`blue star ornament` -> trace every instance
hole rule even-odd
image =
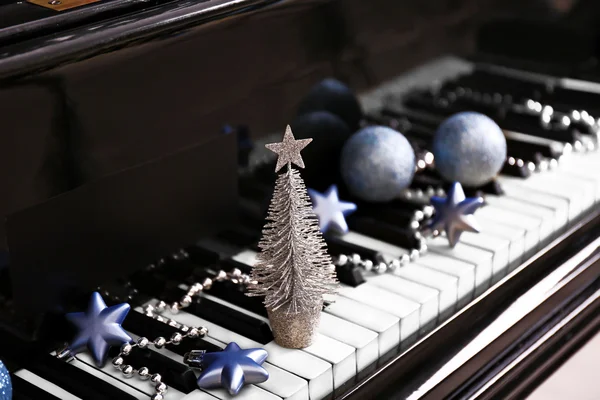
[[[198,379],[197,382],[199,388],[209,389],[221,387],[225,388],[231,395],[236,395],[245,384],[252,384],[265,382],[269,377],[269,373],[260,365],[266,360],[268,353],[263,349],[258,348],[243,350],[235,343],[233,342],[228,344],[223,351],[203,354],[201,363],[203,370]]]
[[[103,366],[107,357],[109,346],[121,345],[132,340],[130,336],[125,332],[121,326],[130,309],[130,305],[126,303],[119,304],[108,308],[99,293],[94,292],[90,300],[87,312],[79,312],[66,314],[66,318],[80,330],[68,348],[74,353],[78,353],[88,348],[92,355],[96,363],[99,367]]]
[[[312,189],[308,189],[308,193],[313,203],[313,209],[319,220],[320,229],[324,234],[328,229],[332,228],[342,233],[348,233],[348,226],[344,217],[355,211],[358,207],[353,203],[339,200],[338,190],[336,185],[332,185],[324,194],[322,194]]]
[[[440,231],[445,230],[450,246],[454,247],[458,242],[462,233],[466,231],[470,232],[479,233],[479,230],[477,222],[472,214],[483,205],[484,200],[480,197],[474,198],[466,198],[462,187],[460,183],[454,182],[451,187],[446,198],[434,197],[431,198],[431,203],[435,209],[435,214],[433,220],[430,225],[431,229]]]

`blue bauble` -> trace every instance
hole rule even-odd
[[[336,115],[342,119],[351,130],[353,132],[359,128],[359,123],[363,113],[359,102],[356,96],[349,87],[337,80],[332,78],[328,78],[315,85],[303,99],[299,105],[297,115],[301,115],[316,111],[326,111]]]
[[[3,363],[0,360],[0,400],[12,400],[12,384],[9,372]]]
[[[332,183],[338,181],[340,156],[343,147],[346,141],[351,136],[352,132],[344,122],[337,115],[324,111],[315,111],[297,117],[291,124],[292,130],[296,139],[313,138],[311,144],[301,151],[306,168],[301,172],[307,187],[322,191],[329,187]]]
[[[476,187],[483,185],[493,179],[501,169],[506,159],[507,153],[507,146],[505,137],[499,126],[491,119],[485,115],[474,112],[464,112],[453,115],[441,124],[436,132],[433,143],[433,151],[436,169],[444,179],[451,182],[457,181],[465,186]]]
[[[342,177],[349,191],[355,196],[365,201],[378,202],[386,202],[398,197],[404,189],[410,185],[415,171],[415,154],[408,140],[400,133],[390,128],[382,126],[371,126],[362,129],[351,137],[346,143],[342,151],[341,160],[341,171]]]

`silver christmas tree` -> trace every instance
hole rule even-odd
[[[278,175],[260,245],[260,250],[250,278],[257,283],[249,288],[249,296],[265,296],[265,303],[276,341],[281,345],[295,348],[309,346],[320,318],[324,294],[333,294],[337,285],[337,281],[331,258],[328,253],[304,183],[298,171],[292,168],[292,163],[300,167],[305,167],[299,152],[313,139],[295,140],[290,127],[288,125],[282,142],[267,145],[268,148],[278,154],[276,172],[285,166],[286,170]]]

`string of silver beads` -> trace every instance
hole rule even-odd
[[[132,366],[125,363],[124,357],[130,354],[134,348],[144,349],[151,345],[158,349],[170,344],[177,345],[187,338],[196,338],[205,336],[207,332],[206,328],[192,328],[183,334],[179,332],[175,332],[168,341],[163,337],[158,337],[152,341],[144,337],[140,337],[134,343],[126,343],[121,346],[119,354],[112,359],[112,365],[121,372],[125,378],[131,378],[135,376],[142,380],[150,380],[154,385],[155,393],[151,396],[151,400],[163,400],[166,393],[167,393],[168,387],[162,380],[161,374],[152,374],[147,367],[143,367],[136,369]]]
[[[419,243],[418,248],[411,249],[408,254],[403,254],[399,257],[386,262],[382,256],[375,260],[363,259],[358,253],[348,254],[341,254],[333,257],[333,265],[342,267],[349,265],[360,268],[367,272],[374,272],[378,274],[383,274],[387,272],[392,273],[397,270],[416,260],[427,252],[427,247],[425,239],[419,232],[415,232],[415,236]]]
[[[212,278],[206,278],[201,282],[196,282],[189,287],[187,293],[180,298],[180,300],[169,304],[163,301],[158,301],[153,305],[147,305],[144,309],[146,315],[155,319],[164,319],[160,316],[166,309],[172,314],[176,314],[181,310],[187,308],[192,302],[194,298],[204,291],[208,290],[212,287],[213,281],[219,282],[228,281],[241,286],[248,286],[252,284],[256,284],[256,282],[252,281],[249,275],[243,273],[236,268],[229,272],[222,270],[217,271]],[[172,256],[176,260],[189,257],[185,250],[181,250]]]

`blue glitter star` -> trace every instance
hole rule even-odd
[[[268,353],[263,349],[258,348],[243,350],[235,343],[231,341],[222,352],[205,353],[202,357],[202,363],[203,370],[197,381],[198,387],[207,389],[223,387],[232,395],[236,395],[245,384],[264,383],[269,377],[269,373],[260,365],[266,360]]]
[[[90,300],[87,312],[79,312],[66,314],[67,319],[79,328],[79,332],[69,347],[72,353],[79,353],[87,347],[90,351],[97,365],[100,367],[105,363],[109,347],[113,345],[121,345],[132,340],[130,336],[122,329],[121,325],[130,309],[130,305],[126,303],[119,304],[108,308],[99,293],[94,292]]]
[[[458,243],[461,233],[465,231],[480,233],[477,222],[472,214],[483,205],[484,200],[480,197],[474,198],[466,198],[462,187],[460,183],[454,182],[451,187],[446,198],[434,197],[431,198],[431,203],[435,209],[435,215],[429,227],[434,230],[440,231],[443,229],[446,233],[450,246],[453,247]]]
[[[337,230],[341,233],[348,233],[348,228],[345,217],[355,211],[357,207],[354,203],[341,201],[339,199],[338,190],[336,185],[332,185],[324,194],[322,194],[312,189],[308,189],[308,193],[313,203],[313,209],[319,220],[320,229],[324,234],[328,229],[333,228]]]

